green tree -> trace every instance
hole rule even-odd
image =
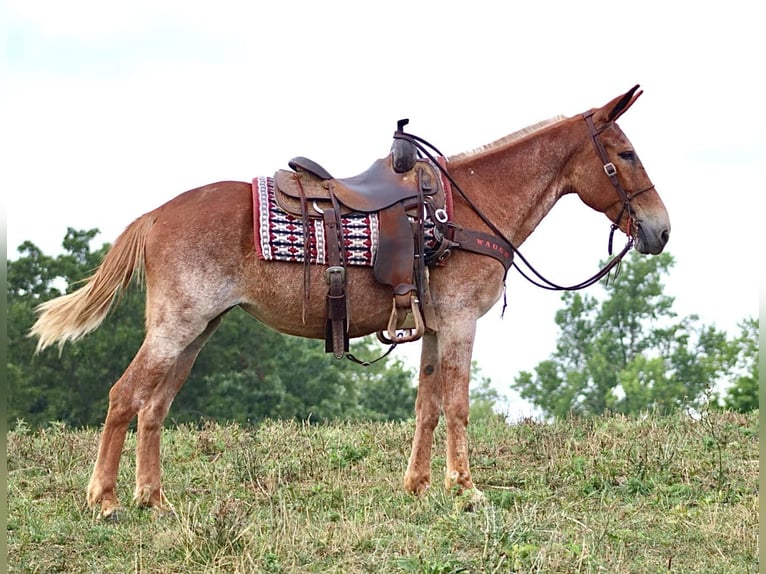
[[[238,309],[228,313],[200,355],[185,386],[181,389],[170,412],[170,420],[181,422],[196,421],[201,418],[253,422],[269,417],[327,420],[340,418],[401,419],[412,417],[416,390],[412,383],[413,373],[391,356],[365,369],[348,361],[337,361],[324,353],[322,342],[277,334]],[[8,262],[8,326],[9,420],[23,419],[32,425],[44,425],[52,421],[63,421],[73,426],[100,425],[106,412],[109,387],[118,379],[137,351],[144,337],[144,291],[133,285],[99,329],[76,343],[34,354],[36,342],[26,336],[34,320],[34,308],[40,303],[74,289],[97,268],[109,246],[91,252],[90,245],[98,230],[78,231],[69,228],[63,243],[64,253],[52,258],[28,241],[19,246],[17,259]],[[371,338],[354,341],[352,352],[369,361],[382,351]]]
[[[650,258],[633,255],[623,265],[618,279],[604,286],[605,299],[578,292],[566,292],[561,297],[566,306],[556,313],[555,321],[560,330],[554,354],[534,367],[534,373],[521,372],[511,384],[522,396],[551,416],[562,417],[572,414],[587,416],[600,414],[607,411],[636,414],[650,409],[660,412],[669,412],[683,405],[694,405],[703,398],[706,389],[713,387],[730,373],[737,359],[738,345],[712,326],[698,326],[698,317],[693,315],[679,320],[672,308],[674,299],[663,294],[662,276],[674,263],[672,256],[667,253]]]
[[[736,377],[734,382],[725,394],[724,403],[725,407],[738,412],[749,412],[759,409],[759,321],[755,318],[749,318],[740,323],[740,335],[736,342],[738,347],[737,366],[739,373]]]

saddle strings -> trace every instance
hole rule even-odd
[[[628,236],[628,240],[622,251],[605,264],[597,273],[581,282],[570,286],[562,286],[548,279],[538,272],[510,240],[481,210],[465,193],[446,168],[440,164],[428,148],[440,156],[445,156],[438,148],[423,138],[403,131],[395,131],[393,138],[398,139],[404,139],[413,143],[419,151],[435,164],[462,198],[469,206],[493,232],[509,244],[513,252],[537,279],[530,277],[514,260],[511,264],[521,276],[534,285],[547,290],[558,291],[567,291],[580,290],[591,286],[607,275],[620,263],[623,258],[632,248],[635,240],[632,236]],[[503,280],[505,292],[505,275]]]

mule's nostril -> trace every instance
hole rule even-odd
[[[660,235],[663,245],[668,243],[669,237],[669,230],[666,229],[662,231]]]

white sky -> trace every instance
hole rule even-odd
[[[757,167],[764,166],[763,30],[753,2],[742,0],[697,3],[588,1],[572,2],[383,2],[216,2],[136,0],[124,4],[90,0],[10,0],[5,4],[0,31],[8,38],[2,95],[4,159],[0,180],[5,195],[8,257],[14,259],[17,245],[29,239],[48,254],[58,253],[67,227],[102,230],[95,246],[111,241],[136,217],[184,191],[212,181],[269,175],[295,155],[310,156],[339,176],[354,175],[387,153],[397,119],[410,117],[409,130],[433,142],[448,155],[474,148],[558,113],[571,115],[605,103],[639,82],[646,93],[620,121],[668,207],[673,227],[668,250],[677,260],[666,285],[679,315],[698,314],[701,322],[734,331],[740,319],[758,314],[758,290],[763,266],[758,233],[764,181]],[[560,295],[539,290],[512,271],[508,283],[509,309],[501,322],[499,306],[480,321],[474,356],[498,389],[511,396],[510,414],[517,417],[532,411],[508,391],[518,370],[530,370],[555,349],[554,312],[561,307]],[[569,196],[559,203],[521,250],[546,276],[570,284],[591,275],[606,254],[608,221]],[[398,351],[401,357],[416,357],[419,343]]]

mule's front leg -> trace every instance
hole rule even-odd
[[[408,467],[404,479],[404,484],[407,491],[417,494],[423,493],[430,487],[431,457],[434,430],[439,420],[441,405],[441,373],[439,365],[438,346],[436,335],[428,333],[422,338],[422,345],[418,392],[416,402],[416,425]]]
[[[445,485],[448,490],[456,487],[461,491],[474,489],[470,471],[468,453],[467,430],[469,419],[469,396],[470,368],[475,328],[475,321],[470,328],[465,326],[460,330],[452,330],[452,332],[440,332],[440,352],[443,387],[442,397],[447,429],[447,463]]]

